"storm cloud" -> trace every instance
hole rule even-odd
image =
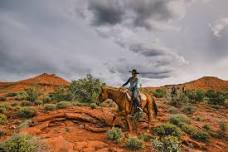
[[[217,1],[213,0],[206,1],[202,0],[197,1],[193,0],[79,0],[71,0],[67,1],[57,0],[41,0],[37,1],[25,0],[16,1],[12,0],[0,0],[0,80],[10,81],[20,79],[32,75],[44,72],[55,73],[68,79],[75,79],[90,73],[110,84],[119,85],[125,81],[129,75],[129,70],[135,68],[143,74],[139,74],[145,85],[159,85],[169,83],[177,83],[197,78],[204,75],[216,75],[228,80],[228,73],[223,70],[227,65],[228,54],[226,50],[228,49],[227,42],[228,38],[227,23],[228,12],[226,7],[228,3],[226,0]]]

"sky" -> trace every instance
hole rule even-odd
[[[84,77],[87,74],[91,74],[95,77],[99,78],[111,85],[120,85],[127,80],[130,75],[129,71],[134,68],[141,73],[139,76],[143,86],[160,86],[160,85],[181,83],[199,78],[203,76],[216,76],[223,79],[228,80],[228,12],[227,8],[228,4],[228,0],[63,0],[22,0],[18,1],[14,0],[0,0],[0,81],[13,81],[26,78],[26,77],[43,73],[54,73],[69,80],[73,80]]]

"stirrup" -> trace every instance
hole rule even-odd
[[[138,110],[142,112],[143,112],[143,109],[141,107],[137,107]]]

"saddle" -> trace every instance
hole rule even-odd
[[[146,95],[140,92],[139,93],[139,102],[141,103],[142,100],[146,100]],[[132,94],[131,96],[132,93],[128,90],[125,91],[125,92],[129,101],[132,101]]]

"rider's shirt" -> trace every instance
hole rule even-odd
[[[133,91],[138,90],[139,86],[139,81],[137,77],[135,78],[131,77],[127,80],[128,81],[121,86],[125,86],[129,84],[130,82],[129,90]]]

